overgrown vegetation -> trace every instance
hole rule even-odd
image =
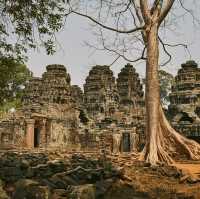
[[[16,108],[20,107],[21,103],[21,98],[23,94],[23,91],[25,83],[32,77],[32,72],[28,69],[26,65],[23,64],[12,58],[11,58],[4,57],[0,59],[0,112],[6,112],[10,109],[12,108]]]

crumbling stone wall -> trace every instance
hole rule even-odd
[[[71,103],[71,89],[70,80],[71,82],[70,76],[67,72],[65,67],[62,65],[49,65],[45,68],[47,68],[47,70],[42,76],[42,83],[43,81],[42,88],[42,100],[46,102],[54,103],[59,104],[67,104]]]
[[[1,120],[0,123],[0,149],[13,149],[17,147],[17,148],[26,147],[26,125],[23,119],[19,118],[13,118],[13,120]]]
[[[32,104],[39,103],[41,102],[41,101],[42,89],[41,91],[42,83],[42,79],[37,77],[33,77],[33,78],[29,80],[29,81],[26,85],[24,91],[23,99],[22,99],[24,107],[25,106]]]

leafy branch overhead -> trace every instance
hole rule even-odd
[[[55,44],[56,38],[54,34],[62,28],[64,24],[65,12],[67,4],[66,4],[65,0],[14,0],[2,0],[0,3],[0,10],[1,14],[0,25],[0,56],[11,56],[20,59],[24,58],[23,55],[30,48],[35,48],[42,45],[46,48],[47,54],[52,54],[55,50]]]

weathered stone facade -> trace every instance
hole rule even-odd
[[[109,66],[94,66],[90,71],[88,76],[84,85],[84,104],[86,109],[89,116],[90,117],[96,120],[100,120],[106,117],[110,117],[115,111],[116,108],[118,104],[118,95],[116,86],[115,81],[115,76],[114,78],[113,73],[110,69]]]
[[[172,91],[170,95],[170,104],[168,108],[168,113],[172,124],[176,130],[188,137],[196,140],[200,142],[200,69],[197,64],[193,61],[187,61],[187,62],[181,65],[181,69],[178,70],[178,74],[175,78],[174,84],[172,87]]]
[[[132,131],[132,134],[130,134],[130,138],[127,138],[128,139],[132,140],[132,145],[134,146],[134,150],[136,150],[136,146],[139,142],[143,145],[145,141],[144,130],[145,132],[145,112],[144,93],[142,84],[139,78],[139,74],[138,74],[133,66],[129,64],[128,64],[123,68],[122,68],[120,73],[118,75],[117,81],[117,85],[119,96],[119,110],[122,114],[123,113],[121,118],[117,120],[121,123],[122,128],[127,129],[127,131],[122,135],[122,139],[125,140],[127,136],[129,135],[126,133]]]
[[[117,82],[117,86],[119,95],[120,103],[120,109],[124,110],[126,109],[129,113],[133,111],[133,109],[137,108],[138,107],[140,108],[144,106],[144,97],[143,99],[144,93],[142,87],[142,85],[139,78],[139,74],[137,73],[136,72],[132,65],[128,64],[123,68],[122,68],[120,73],[118,75]]]
[[[134,128],[135,126],[137,130],[141,136],[141,132],[144,132],[145,112],[144,93],[142,84],[139,78],[139,74],[137,73],[136,73],[135,69],[132,65],[128,64],[123,68],[122,68],[120,73],[118,75],[117,81],[117,85],[119,96],[119,111],[123,113],[123,118],[120,118],[120,121],[122,121],[127,124],[132,125]]]
[[[78,118],[79,112],[76,110],[74,101],[71,95],[70,76],[66,72],[66,68],[61,65],[49,65],[46,72],[42,76],[42,78],[33,78],[26,86],[23,99],[23,105],[21,109],[16,111],[13,115],[13,117],[3,118],[5,119],[1,121],[0,126],[4,136],[1,135],[2,142],[1,143],[1,147],[8,139],[4,137],[6,136],[11,138],[9,139],[13,146],[18,147],[26,147],[30,148],[43,147],[62,147],[68,146],[72,143],[77,132],[79,119]],[[11,128],[6,128],[7,125]]]
[[[100,150],[109,153],[129,152],[138,150],[139,143],[142,143],[144,139],[144,103],[142,85],[137,74],[132,66],[128,64],[120,72],[116,81],[112,71],[108,66],[95,66],[91,69],[84,85],[84,92],[76,85],[70,86],[70,76],[67,72],[65,67],[61,65],[50,65],[46,67],[47,71],[43,74],[41,78],[33,78],[27,84],[24,90],[24,95],[22,101],[22,107],[14,113],[0,121],[0,129],[1,147],[8,148],[12,147],[39,148],[66,148],[78,150]]]
[[[100,141],[105,143],[103,149],[108,151],[110,150],[114,152],[114,153],[135,151],[138,150],[138,145],[144,142],[144,102],[142,86],[140,82],[139,75],[135,71],[132,65],[128,64],[120,71],[116,82],[114,76],[113,78],[113,73],[108,66],[96,66],[91,69],[85,83],[84,88],[84,96],[86,107],[86,111],[90,118],[94,119],[95,132],[99,132],[99,134],[104,134],[104,138],[107,137],[107,139],[103,141]],[[108,142],[106,140],[112,140],[112,142]],[[112,136],[112,139],[108,138]]]

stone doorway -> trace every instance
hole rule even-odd
[[[122,134],[122,152],[130,152],[131,145],[130,142],[130,133],[126,132]]]
[[[40,130],[37,126],[35,129],[34,127],[34,148],[35,148],[39,147],[40,143]]]

